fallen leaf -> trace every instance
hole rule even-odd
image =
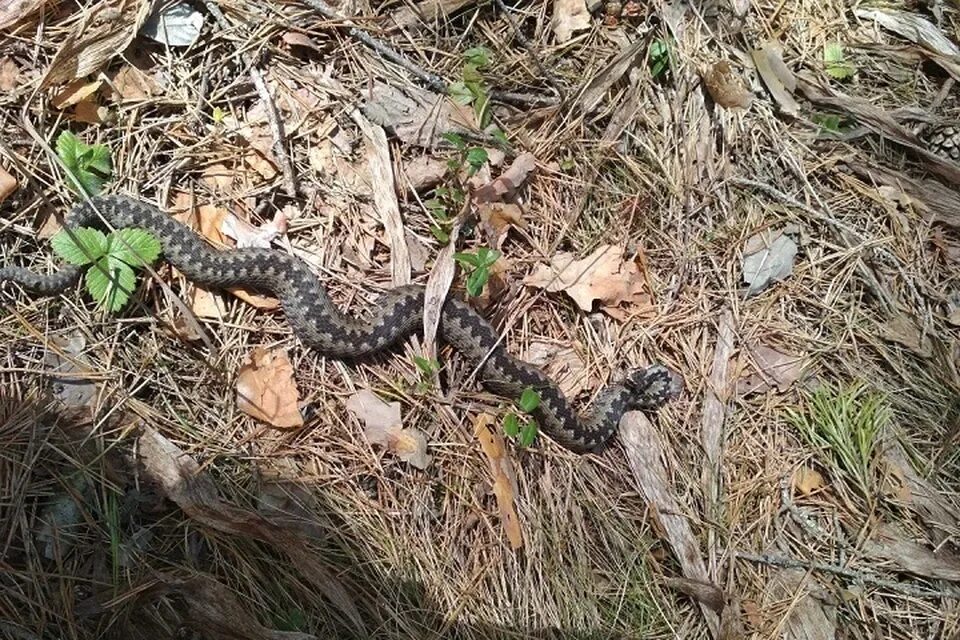
[[[446,144],[442,137],[444,133],[468,133],[476,127],[476,120],[472,108],[457,104],[446,96],[408,85],[401,89],[379,82],[374,84],[369,93],[369,98],[363,108],[363,114],[373,122],[385,128],[406,144],[432,149],[439,145]]]
[[[415,30],[419,27],[433,24],[438,17],[446,18],[456,13],[465,7],[475,4],[476,0],[422,0],[414,6],[402,5],[389,17],[398,28]]]
[[[0,4],[0,29],[4,29],[16,23],[26,19],[29,15],[40,9],[44,5],[44,0],[3,0]]]
[[[512,549],[516,550],[523,546],[523,537],[514,503],[518,490],[516,475],[512,462],[507,455],[504,440],[491,426],[494,422],[494,416],[483,412],[475,419],[475,433],[488,460],[493,481],[493,492],[498,503],[502,523]]]
[[[748,109],[752,103],[752,95],[743,82],[739,75],[735,73],[729,62],[722,60],[712,65],[705,75],[705,84],[713,100],[722,107],[729,109]]]
[[[269,249],[273,240],[286,233],[287,225],[286,213],[282,210],[278,210],[272,221],[257,227],[229,213],[223,217],[220,230],[224,235],[233,239],[236,243],[236,248],[243,248],[256,247]]]
[[[484,230],[484,234],[496,249],[501,249],[510,229],[515,227],[526,228],[527,224],[523,217],[523,213],[518,205],[507,203],[490,203],[478,205],[478,211],[479,217]]]
[[[787,278],[792,272],[798,249],[796,242],[782,231],[766,231],[750,237],[745,244],[743,251],[744,255],[742,263],[743,279],[749,286],[747,295],[755,295],[765,289],[771,284]]]
[[[753,393],[762,392],[776,386],[780,392],[785,392],[801,377],[806,361],[806,357],[784,353],[768,346],[760,344],[749,346],[747,350],[756,372],[738,381],[736,393],[740,396],[745,396]]]
[[[432,457],[426,453],[427,443],[425,435],[418,429],[403,427],[400,411],[400,404],[396,402],[386,403],[370,390],[362,390],[349,397],[345,408],[365,424],[364,435],[371,443],[384,447],[396,454],[404,461],[420,469],[425,469],[430,465]]]
[[[205,167],[202,173],[202,181],[217,191],[225,192],[229,191],[233,184],[234,172],[225,165],[221,163],[213,163]]]
[[[781,110],[787,115],[796,116],[800,110],[799,105],[792,96],[797,86],[796,78],[783,61],[779,47],[768,42],[759,49],[750,51],[751,57],[761,78]]]
[[[803,569],[785,569],[775,573],[763,590],[763,610],[768,612],[781,611],[782,619],[771,620],[781,631],[779,637],[791,640],[835,640],[837,636],[836,608],[825,604],[811,593],[817,586],[815,578]],[[790,604],[785,607],[779,605],[785,602]]]
[[[11,92],[18,86],[20,78],[20,72],[18,67],[15,62],[8,56],[0,59],[0,91]]]
[[[173,610],[177,617],[175,624],[179,627],[203,630],[203,636],[212,640],[317,640],[315,635],[300,632],[275,630],[261,625],[256,619],[248,603],[241,600],[233,590],[209,576],[195,573],[183,578],[173,573],[157,573],[152,576],[153,584],[138,591],[138,604],[163,598],[180,603]]]
[[[591,113],[601,102],[611,87],[620,81],[633,65],[637,57],[646,50],[647,38],[637,38],[624,46],[621,50],[606,66],[593,76],[582,91],[579,101],[585,114]]]
[[[933,348],[929,336],[921,333],[919,328],[909,316],[904,313],[900,313],[878,326],[880,336],[887,340],[900,344],[920,356],[926,358],[932,355]]]
[[[801,466],[795,473],[793,477],[793,488],[806,496],[808,496],[825,488],[826,484],[822,475],[814,469],[806,466]]]
[[[57,336],[50,339],[49,345],[44,354],[44,365],[50,373],[51,387],[53,398],[66,408],[94,411],[98,393],[98,387],[93,381],[93,370],[82,355],[86,347],[86,340],[82,333],[77,332],[66,336]]]
[[[873,537],[863,544],[864,553],[891,561],[904,570],[913,574],[927,578],[960,582],[960,557],[950,551],[950,547],[946,544],[938,551],[931,550],[925,545],[903,539],[893,527],[882,524]]]
[[[615,317],[623,313],[619,305],[626,303],[628,313],[649,313],[652,309],[650,296],[646,291],[646,285],[637,260],[624,261],[624,248],[603,244],[585,259],[576,260],[573,254],[564,252],[555,255],[550,265],[539,265],[535,271],[524,279],[524,284],[554,292],[563,291],[569,296],[585,311],[592,311],[594,302],[599,300],[602,310]]]
[[[502,173],[499,177],[487,184],[478,188],[473,191],[473,199],[478,204],[498,202],[502,202],[513,198],[518,188],[524,183],[536,166],[536,157],[529,152],[518,155],[509,168]]]
[[[244,360],[237,379],[237,398],[239,409],[256,419],[278,428],[300,428],[303,424],[303,418],[298,405],[299,393],[294,376],[293,368],[284,349],[267,350],[257,346]]]
[[[113,77],[111,84],[111,98],[116,101],[142,101],[154,96],[162,94],[163,90],[157,81],[150,75],[131,65],[124,65]]]
[[[161,492],[198,524],[224,533],[257,539],[268,543],[289,557],[291,567],[303,576],[345,614],[358,629],[365,628],[360,615],[342,583],[323,566],[317,553],[306,545],[307,540],[296,532],[273,523],[253,511],[237,507],[222,500],[213,481],[194,459],[158,432],[146,426],[138,440],[136,449],[143,463],[144,479],[158,485]]]
[[[298,31],[286,31],[281,35],[281,40],[292,48],[302,48],[322,53],[322,48],[315,43],[308,35]]]
[[[7,199],[18,187],[18,180],[1,166],[0,167],[0,203]]]
[[[42,89],[95,75],[112,59],[126,50],[149,15],[152,2],[137,2],[123,3],[102,2],[94,4],[84,17],[64,39],[41,81]]]
[[[161,44],[174,47],[184,47],[193,45],[199,37],[203,26],[204,18],[203,14],[195,9],[187,2],[178,2],[174,4],[162,4],[148,17],[141,30],[144,35]]]
[[[685,578],[676,578],[666,577],[664,581],[665,586],[682,593],[705,605],[718,614],[723,611],[727,597],[723,590],[716,585],[708,581]]]
[[[445,177],[448,169],[446,161],[426,155],[421,155],[412,160],[404,166],[403,171],[409,187],[418,192],[431,188],[439,184]]]
[[[553,0],[553,15],[551,23],[558,44],[563,44],[571,40],[575,32],[589,29],[591,25],[591,16],[584,0]]]
[[[73,116],[77,121],[92,124],[99,124],[105,121],[109,115],[109,108],[99,105],[95,99],[92,97],[83,100],[76,105],[74,109]]]
[[[574,348],[561,346],[553,343],[535,340],[531,342],[524,355],[524,360],[535,366],[540,367],[552,379],[557,383],[561,390],[567,398],[575,398],[585,391],[596,387],[600,382],[596,377],[590,374],[578,352]]]
[[[55,108],[62,110],[80,103],[88,99],[96,93],[103,84],[103,80],[97,80],[93,82],[88,82],[82,79],[71,82],[50,99],[52,104]]]

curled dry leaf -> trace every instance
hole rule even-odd
[[[800,110],[799,105],[793,97],[797,84],[796,77],[783,61],[779,47],[772,43],[767,42],[759,49],[750,52],[758,73],[781,110],[787,115],[796,116]]]
[[[403,427],[400,411],[400,404],[396,402],[386,403],[370,390],[362,390],[350,396],[345,407],[365,425],[364,434],[370,442],[384,447],[396,454],[404,461],[422,470],[429,466],[432,457],[426,453],[427,443],[425,435],[418,429]]]
[[[570,347],[564,347],[548,342],[532,340],[524,356],[524,360],[543,369],[558,385],[567,398],[575,398],[583,392],[596,387],[600,381],[589,373],[584,362],[576,350]]]
[[[742,396],[765,391],[776,386],[780,392],[785,392],[801,377],[806,361],[805,356],[800,356],[784,353],[766,345],[748,346],[748,352],[756,373],[750,375],[740,380],[737,385],[738,395]]]
[[[303,426],[303,419],[298,406],[299,392],[294,376],[293,368],[284,349],[267,350],[257,346],[245,359],[241,367],[237,382],[237,399],[239,408],[250,416],[278,428],[297,428]]]
[[[555,255],[550,265],[539,265],[535,271],[524,279],[524,285],[545,289],[551,292],[564,291],[585,311],[592,311],[594,302],[599,301],[602,309],[611,316],[620,319],[635,315],[650,315],[653,311],[651,297],[648,293],[640,259],[624,260],[624,248],[604,244],[585,259],[576,260],[573,254],[564,252]]]
[[[141,101],[162,93],[163,89],[152,76],[131,65],[124,65],[114,76],[111,83],[111,90],[110,95],[113,100],[118,102],[127,101]]]
[[[20,70],[14,61],[9,57],[0,58],[0,91],[11,92],[18,86],[20,79]]]
[[[517,204],[505,203],[490,203],[478,205],[478,214],[487,239],[498,249],[502,248],[504,242],[510,229],[514,227],[523,228],[528,227],[521,209]]]
[[[51,102],[55,108],[62,110],[78,104],[91,98],[99,90],[103,83],[102,79],[91,82],[80,79],[72,82],[68,84],[59,91],[51,98]]]
[[[429,148],[446,144],[442,137],[444,133],[468,133],[475,127],[476,121],[472,108],[457,104],[446,96],[408,85],[401,89],[377,82],[370,91],[370,98],[363,108],[363,114],[373,122],[385,128],[406,144]]]
[[[448,169],[446,161],[426,155],[422,155],[415,158],[405,165],[403,170],[408,186],[417,192],[432,188],[440,183],[446,175]]]
[[[922,333],[913,320],[904,313],[900,313],[889,320],[879,325],[879,334],[885,339],[899,344],[920,356],[926,358],[932,355],[933,347],[929,336]]]
[[[512,548],[517,549],[523,546],[523,537],[514,503],[518,490],[516,474],[511,461],[507,455],[504,440],[492,426],[494,418],[491,414],[482,413],[475,419],[475,433],[488,460],[493,481],[493,491],[498,504],[504,529]]]
[[[721,60],[712,65],[705,75],[705,84],[713,100],[722,107],[729,109],[748,109],[752,103],[752,95],[742,80],[727,61]]]
[[[806,496],[808,496],[825,488],[826,484],[822,475],[817,471],[807,466],[801,466],[795,473],[793,477],[793,488]]]
[[[252,538],[269,543],[290,558],[290,565],[334,603],[360,630],[364,627],[361,617],[342,583],[324,567],[319,556],[306,546],[306,540],[296,532],[266,519],[253,511],[237,507],[222,500],[212,479],[203,471],[197,462],[167,438],[146,426],[138,442],[137,450],[142,461],[145,479],[158,485],[161,492],[198,524],[224,533]]]
[[[497,202],[502,202],[513,198],[518,188],[525,182],[536,166],[536,158],[532,153],[526,152],[519,155],[499,177],[485,185],[473,190],[473,199],[478,204]]]
[[[591,16],[584,0],[553,0],[553,14],[551,24],[558,44],[563,44],[571,40],[575,32],[589,29],[591,25]]]
[[[15,177],[8,172],[0,165],[0,203],[7,199],[18,188],[18,182]]]

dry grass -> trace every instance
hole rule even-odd
[[[843,167],[850,157],[919,175],[924,171],[903,150],[870,134],[839,142],[818,134],[809,104],[796,119],[780,116],[743,50],[779,40],[788,66],[821,72],[823,44],[839,40],[859,74],[841,89],[887,110],[929,108],[940,118],[960,120],[960,101],[942,71],[888,46],[900,40],[854,17],[848,5],[826,1],[751,4],[739,33],[727,6],[659,7],[651,38],[677,34],[669,78],[653,78],[644,64],[615,84],[595,110],[496,107],[496,118],[518,148],[535,153],[541,170],[520,193],[529,227],[506,242],[510,293],[487,310],[516,355],[540,338],[575,347],[595,381],[608,381],[635,364],[658,360],[684,375],[686,393],[656,416],[671,486],[704,554],[711,580],[738,601],[745,638],[798,637],[816,615],[833,616],[842,638],[948,638],[960,633],[956,583],[911,571],[870,551],[882,525],[956,563],[960,418],[957,329],[944,316],[945,296],[960,289],[959,272],[942,247],[960,248],[958,229],[929,224],[911,207],[899,207]],[[353,367],[321,358],[298,345],[279,314],[268,314],[227,296],[224,317],[201,322],[216,350],[180,341],[170,328],[181,312],[156,281],[147,281],[127,311],[107,316],[78,294],[43,300],[5,293],[0,339],[0,635],[19,638],[172,637],[184,622],[207,620],[197,637],[216,636],[218,628],[192,609],[189,589],[157,591],[161,578],[213,577],[262,626],[332,637],[588,637],[701,638],[709,633],[697,603],[665,585],[680,569],[619,445],[600,456],[576,457],[542,438],[531,451],[511,451],[519,477],[516,501],[526,546],[516,553],[505,540],[485,461],[472,432],[477,413],[501,411],[503,400],[478,391],[466,367],[444,352],[443,388],[422,389],[411,346]],[[380,233],[367,196],[342,177],[318,174],[309,153],[334,134],[354,144],[360,136],[349,114],[377,80],[408,87],[411,77],[299,5],[232,3],[220,5],[237,29],[226,39],[211,19],[196,48],[167,50],[155,45],[135,57],[166,86],[154,96],[111,108],[115,121],[92,126],[72,122],[36,84],[83,8],[66,2],[0,42],[0,61],[8,55],[21,70],[18,87],[0,95],[0,163],[18,178],[21,187],[1,208],[2,261],[48,270],[51,251],[35,229],[72,203],[64,181],[20,116],[50,142],[64,127],[111,148],[116,168],[110,188],[170,206],[177,191],[246,212],[285,203],[281,176],[265,181],[242,163],[244,141],[224,134],[211,117],[214,106],[242,123],[258,98],[237,52],[269,52],[259,65],[271,79],[309,92],[316,101],[302,124],[287,127],[286,148],[305,199],[287,234],[294,251],[315,266],[339,303],[359,309],[390,283],[390,251],[369,239]],[[366,628],[361,633],[276,546],[205,527],[158,495],[137,469],[135,443],[144,426],[163,434],[199,463],[227,503],[253,510],[309,536],[316,556],[346,586]],[[493,50],[490,87],[540,97],[553,91],[504,17],[487,6],[468,9],[405,34],[377,33],[416,64],[449,80],[459,77],[463,50],[480,44]],[[642,250],[656,298],[656,317],[623,323],[519,284],[524,275],[562,249],[585,255],[602,243]],[[809,376],[787,388],[726,401],[719,502],[711,505],[704,492],[701,414],[722,309],[733,312],[739,364],[748,367],[746,349],[759,344],[810,356]],[[803,438],[787,411],[805,411],[805,389],[819,381],[868,384],[890,409],[875,467],[860,486]],[[590,84],[637,30],[626,18],[618,32],[600,25],[559,46],[549,27],[551,3],[525,4],[509,8],[534,53],[568,97]],[[287,348],[310,420],[301,431],[268,430],[237,410],[234,387],[242,360],[255,345]],[[422,472],[369,445],[358,422],[343,407],[348,394],[366,387],[402,404],[404,424],[426,432],[434,464]],[[790,223],[801,228],[801,251],[791,277],[755,297],[744,298],[740,258],[748,237]],[[82,346],[69,353],[84,366],[95,418],[57,415],[47,410],[51,354],[65,338]],[[756,93],[749,111],[728,111],[710,102],[697,73],[717,59],[731,60]],[[930,339],[927,355],[884,337],[880,327],[894,317],[877,288]],[[422,199],[400,184],[405,227],[428,247],[430,269],[437,251]],[[812,571],[806,582],[777,566],[738,559],[737,553],[776,555],[849,572]],[[821,472],[824,484],[807,496],[790,484],[802,464]],[[318,51],[294,55],[280,37],[291,30],[311,37]],[[891,458],[896,449],[933,496],[922,499]],[[397,175],[424,150],[391,141]],[[203,175],[215,163],[225,164],[235,183],[219,191]],[[941,29],[956,39],[960,15],[947,5]],[[356,14],[389,16],[400,4],[358,6]],[[164,266],[157,272],[184,299],[186,283]],[[609,128],[632,97],[640,107],[617,128]],[[737,178],[761,182],[784,194],[737,186]]]

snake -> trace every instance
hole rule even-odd
[[[277,297],[291,330],[304,345],[329,358],[351,361],[383,352],[415,333],[422,332],[426,288],[419,285],[403,285],[385,290],[367,311],[349,315],[336,306],[325,287],[304,261],[283,251],[262,247],[219,248],[154,205],[128,195],[96,195],[72,207],[63,222],[69,230],[84,227],[140,228],[152,233],[160,243],[164,259],[192,282],[211,289],[244,288]],[[510,355],[492,324],[467,302],[452,295],[443,299],[437,335],[441,342],[450,346],[475,369],[478,382],[491,393],[516,401],[528,387],[537,392],[540,401],[530,414],[542,432],[563,447],[576,453],[600,452],[617,433],[620,420],[628,410],[656,410],[679,393],[677,376],[660,363],[630,370],[622,379],[599,390],[592,401],[578,413],[557,384],[541,368]],[[0,285],[8,281],[37,296],[61,295],[80,280],[83,267],[65,263],[52,273],[42,275],[18,266],[0,266]]]

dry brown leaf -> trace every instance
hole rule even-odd
[[[712,65],[705,75],[705,84],[713,100],[719,105],[728,109],[748,109],[752,103],[752,95],[738,75],[727,61],[721,60]]]
[[[18,187],[18,180],[1,166],[0,167],[0,203],[7,199]]]
[[[904,313],[900,313],[889,320],[879,325],[879,334],[885,339],[899,344],[922,357],[931,357],[933,348],[929,336],[923,334],[911,318]]]
[[[514,227],[526,228],[527,224],[521,209],[518,205],[510,203],[490,203],[478,205],[478,214],[486,236],[489,242],[497,249],[501,249],[510,229]]]
[[[9,57],[3,57],[0,61],[0,91],[11,92],[18,86],[20,78],[20,72],[18,67],[14,61]]]
[[[274,630],[260,625],[252,614],[249,605],[238,598],[235,592],[225,585],[206,575],[194,574],[184,578],[171,574],[158,574],[153,577],[158,582],[138,594],[138,602],[177,594],[182,605],[176,608],[176,614],[183,617],[179,622],[190,628],[203,630],[203,637],[213,640],[316,640],[316,636],[306,633]]]
[[[775,387],[781,392],[786,392],[802,375],[806,362],[805,356],[800,356],[784,353],[766,345],[760,345],[748,346],[748,352],[756,372],[738,381],[737,388],[738,395],[745,396],[753,393],[762,392]]]
[[[391,15],[392,21],[398,28],[416,30],[418,26],[430,25],[439,17],[447,18],[466,7],[477,4],[479,0],[423,0],[413,5],[402,5]]]
[[[225,165],[221,163],[214,163],[205,167],[202,173],[202,180],[216,191],[229,191],[233,184],[234,172]]]
[[[99,105],[95,99],[92,97],[83,100],[75,106],[73,114],[75,120],[90,124],[99,124],[105,121],[109,116],[109,108]]]
[[[553,14],[551,24],[558,44],[563,44],[571,40],[575,32],[589,29],[591,25],[591,16],[584,0],[553,0]]]
[[[596,377],[590,374],[583,361],[575,349],[548,342],[533,340],[524,354],[524,360],[535,366],[542,368],[558,385],[566,397],[575,398],[586,390],[595,388],[600,382]]]
[[[228,534],[249,537],[269,543],[290,558],[292,567],[313,584],[343,612],[359,630],[364,628],[361,617],[342,583],[323,566],[317,554],[306,546],[306,540],[297,533],[265,519],[257,513],[231,505],[220,499],[215,485],[199,464],[172,442],[153,429],[145,427],[138,441],[137,451],[142,460],[145,478],[159,485],[160,491],[199,524]]]
[[[303,418],[298,406],[299,392],[295,379],[293,369],[285,350],[281,349],[267,350],[257,346],[244,360],[237,379],[237,398],[239,409],[256,419],[278,428],[300,428],[303,424]]]
[[[361,390],[350,397],[346,404],[346,409],[365,424],[364,435],[371,443],[385,447],[406,462],[420,469],[425,469],[430,465],[432,457],[426,453],[427,443],[425,435],[418,429],[402,427],[400,404],[396,402],[386,403],[370,390]]]
[[[399,89],[383,83],[376,83],[370,91],[370,96],[363,108],[363,114],[373,122],[385,128],[406,144],[431,149],[438,145],[446,144],[441,136],[446,132],[463,134],[475,129],[476,121],[473,109],[456,103],[448,97],[409,85]]]
[[[110,96],[115,101],[141,101],[162,93],[163,89],[155,79],[141,70],[131,65],[126,65],[113,76]]]
[[[638,56],[645,51],[647,42],[645,38],[637,38],[628,44],[598,73],[593,76],[581,94],[580,103],[585,114],[589,114],[599,105],[610,88],[619,81],[629,70]]]
[[[512,548],[516,550],[523,546],[523,535],[514,505],[514,501],[518,491],[516,475],[512,462],[507,455],[504,440],[495,429],[490,426],[494,423],[494,416],[484,413],[477,416],[475,423],[475,433],[488,460],[493,480],[493,491],[498,504],[504,529]]]
[[[415,158],[405,165],[403,171],[409,187],[418,192],[431,188],[439,184],[445,177],[448,169],[446,161],[426,155],[422,155]]]
[[[661,528],[674,556],[680,565],[684,577],[708,583],[709,577],[697,539],[694,535],[684,508],[677,501],[664,461],[666,459],[660,437],[647,417],[640,411],[632,411],[625,414],[620,422],[620,437],[634,478],[651,510],[652,515]],[[717,637],[720,625],[719,618],[712,608],[699,602],[701,611],[713,636]]]
[[[536,159],[533,154],[526,152],[521,154],[512,162],[510,167],[502,173],[499,177],[487,184],[478,188],[473,191],[473,200],[478,204],[497,202],[503,202],[514,197],[519,186],[523,184],[536,167]]]
[[[592,311],[594,302],[599,301],[602,309],[611,316],[622,318],[626,315],[649,314],[653,311],[650,294],[646,292],[646,283],[637,260],[624,261],[624,248],[603,244],[585,259],[576,260],[573,254],[564,252],[555,255],[550,265],[539,265],[535,271],[524,279],[524,285],[545,289],[551,292],[564,291],[585,311]],[[619,308],[621,304],[626,304],[626,309]]]
[[[928,578],[960,582],[960,558],[949,550],[945,544],[939,551],[930,550],[927,546],[903,539],[896,530],[889,526],[881,526],[872,540],[865,542],[864,551],[870,555],[889,560],[907,572]]]
[[[956,79],[960,81],[960,48],[943,33],[941,29],[920,15],[913,13],[888,9],[878,9],[856,8],[853,13],[858,17],[873,20],[887,29],[924,48],[933,55],[930,56]]]
[[[750,52],[758,73],[782,112],[795,117],[799,113],[800,107],[792,95],[797,86],[796,78],[782,60],[780,48],[776,45],[768,42],[759,49]]]
[[[3,0],[0,4],[0,29],[4,29],[25,19],[31,14],[40,9],[44,5],[44,0]]]
[[[808,496],[825,488],[826,484],[822,475],[814,469],[807,466],[801,466],[795,473],[793,477],[793,488],[806,496]]]
[[[109,60],[123,52],[128,47],[147,18],[153,3],[144,1],[132,2],[121,2],[103,1],[95,4],[62,43],[50,64],[41,82],[41,89],[69,82],[95,74],[103,68]]]
[[[285,31],[281,37],[282,41],[292,48],[301,48],[311,50],[317,52],[322,52],[322,49],[307,35],[298,31]]]
[[[97,92],[103,84],[103,80],[97,80],[93,82],[88,82],[82,79],[79,79],[68,84],[51,98],[51,102],[54,107],[61,110],[76,105],[85,100],[87,100]]]
[[[663,579],[666,587],[680,592],[707,606],[719,615],[724,609],[727,597],[723,590],[711,582],[686,578],[675,578],[667,577]]]

